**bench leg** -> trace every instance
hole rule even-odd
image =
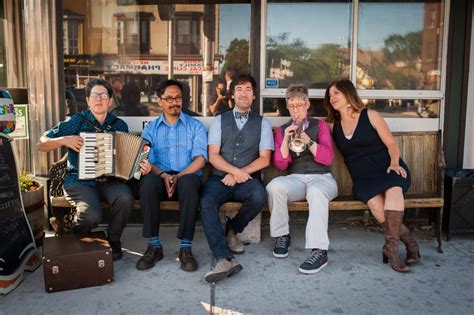
[[[242,233],[237,234],[237,238],[244,243],[248,243],[255,244],[260,243],[261,239],[261,213],[259,213],[253,220],[249,222],[249,223]],[[223,211],[220,212],[221,220],[222,223],[225,229],[225,217],[233,218],[237,213],[237,211],[226,210],[225,212]]]
[[[439,207],[441,208],[438,208],[438,212],[436,220],[436,234],[438,245],[437,251],[441,254],[443,253],[442,244],[442,223],[443,211],[443,207]]]

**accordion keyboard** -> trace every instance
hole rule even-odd
[[[114,153],[113,142],[113,134],[107,133],[80,133],[80,136],[84,139],[84,143],[79,153],[79,173],[78,175],[79,179],[94,179],[100,176],[113,173],[113,157]]]

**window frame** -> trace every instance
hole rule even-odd
[[[447,54],[447,43],[449,27],[449,10],[451,0],[444,0],[444,7],[443,28],[441,48],[441,65],[440,88],[437,90],[371,90],[357,89],[361,98],[382,99],[388,99],[392,98],[401,99],[435,99],[440,101],[439,118],[388,118],[386,119],[392,130],[403,131],[427,131],[443,129],[445,102],[446,70]],[[260,54],[260,114],[263,114],[263,102],[264,98],[284,98],[285,88],[265,88],[267,56],[267,20],[268,0],[262,0],[261,5],[261,16],[260,43],[261,47]],[[351,28],[352,44],[350,58],[350,78],[352,82],[356,82],[356,74],[354,65],[357,65],[358,30],[359,26],[359,0],[352,0],[352,23]],[[309,98],[324,98],[325,89],[309,89]],[[275,118],[269,117],[273,124],[280,121],[282,117]],[[306,1],[292,1],[304,3]]]

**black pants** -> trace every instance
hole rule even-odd
[[[72,231],[75,233],[88,233],[97,226],[101,219],[102,213],[101,200],[105,200],[110,206],[110,210],[112,215],[112,219],[108,227],[108,238],[112,241],[119,241],[123,230],[131,213],[133,205],[133,196],[130,187],[126,184],[117,180],[112,179],[107,182],[98,182],[95,187],[78,184],[71,184],[64,188],[67,197],[74,201],[77,211],[74,224]]]
[[[202,182],[201,177],[195,174],[186,174],[178,179],[176,190],[172,198],[168,198],[164,182],[162,178],[156,174],[148,174],[139,181],[138,186],[141,207],[144,216],[143,233],[143,237],[149,238],[150,237],[159,236],[160,218],[160,201],[171,200],[179,200],[179,209],[180,221],[177,236],[178,239],[187,239],[192,240],[195,232],[195,224],[198,210],[199,198],[199,193]]]

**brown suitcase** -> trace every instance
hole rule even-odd
[[[43,246],[43,263],[45,286],[46,292],[54,292],[107,284],[113,281],[113,266],[112,255],[110,247],[103,232],[94,232],[85,236],[71,235],[64,235],[56,237],[45,238]]]

